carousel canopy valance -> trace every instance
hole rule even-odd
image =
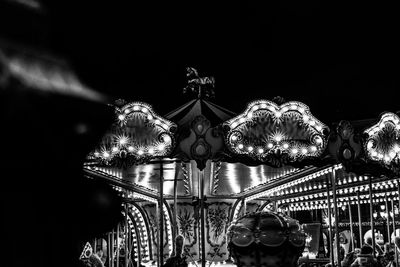
[[[249,104],[246,110],[241,114],[224,123],[229,129],[226,136],[226,143],[230,151],[236,154],[245,155],[256,160],[276,166],[281,166],[284,164],[302,160],[305,158],[315,158],[321,155],[325,150],[327,143],[327,139],[328,127],[313,116],[307,106],[300,102],[289,102],[279,105],[273,102],[265,100],[259,100]]]
[[[140,102],[132,102],[119,107],[115,107],[116,117],[116,121],[112,126],[111,130],[104,136],[99,147],[94,150],[89,156],[89,158],[97,160],[108,165],[124,165],[127,167],[135,163],[148,161],[157,157],[164,157],[168,155],[175,145],[174,136],[174,132],[176,129],[176,125],[155,113],[150,105]]]
[[[394,164],[398,164],[399,160],[400,144],[399,145],[400,125],[400,119],[396,114],[392,113],[384,113],[381,117],[379,122],[364,131],[367,136],[366,143],[365,141],[366,147],[367,157],[371,160],[380,162],[389,167]]]

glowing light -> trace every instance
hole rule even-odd
[[[304,113],[305,109],[303,107],[299,107],[298,111],[299,109],[299,112]]]
[[[316,143],[321,144],[323,142],[321,137],[320,136],[316,136],[315,139]]]
[[[140,149],[137,153],[139,154],[137,155],[143,155],[145,153],[141,150]]]
[[[235,141],[239,138],[235,135],[232,135],[231,138],[232,141]]]
[[[249,152],[252,152],[253,151],[253,147],[251,146],[250,146],[247,148]]]
[[[261,155],[264,151],[264,149],[260,148],[258,150],[259,155],[260,153]]]
[[[250,111],[247,115],[247,118],[251,119],[253,117],[253,113],[251,112]]]
[[[148,111],[148,109],[146,108],[142,108],[142,112],[145,113],[149,112]]]
[[[304,115],[303,118],[303,119],[306,123],[309,119],[309,116],[308,115]]]
[[[111,155],[109,153],[105,151],[104,153],[103,151],[103,157],[106,158],[107,158]]]
[[[390,161],[390,157],[387,155],[385,155],[384,158],[385,161]]]
[[[95,153],[94,151],[94,156],[98,157],[100,154],[100,153],[96,151]]]
[[[297,106],[293,104],[289,107],[293,110],[297,110]]]
[[[279,118],[282,116],[282,113],[280,112],[276,112],[275,115],[278,119]]]
[[[400,152],[400,148],[398,144],[395,144],[393,148],[393,149],[396,153],[399,152]]]
[[[161,151],[163,151],[165,149],[165,145],[163,144],[159,144],[158,146],[158,150]]]
[[[237,122],[233,122],[231,125],[232,128],[238,127],[236,126],[238,125]]]
[[[373,145],[373,141],[371,140],[369,141],[368,141],[367,145],[367,149],[372,149]]]
[[[128,149],[131,153],[134,149],[134,147],[133,146],[129,146]]]
[[[302,148],[301,150],[302,154],[306,154],[307,153],[307,149],[306,148]]]
[[[316,128],[319,132],[320,131],[322,130],[322,126],[318,125],[317,124]]]
[[[279,134],[278,134],[274,137],[275,141],[279,142],[284,138]]]
[[[141,108],[138,106],[134,106],[133,109],[135,111],[137,111]]]
[[[120,145],[124,145],[128,143],[128,138],[126,136],[122,136],[118,139],[120,140],[118,141]]]
[[[373,157],[377,157],[378,155],[379,154],[375,151],[371,151],[371,156]]]
[[[292,154],[297,154],[298,153],[298,149],[295,148],[291,150]]]
[[[272,143],[268,143],[267,146],[268,148],[272,148],[273,146],[273,144]]]
[[[131,111],[129,109],[125,109],[124,112],[126,114],[127,114]]]
[[[148,120],[152,120],[153,118],[153,117],[150,113],[147,117]]]
[[[171,141],[171,137],[167,135],[166,134],[163,138],[164,142],[166,143],[170,143]]]
[[[239,123],[244,123],[245,122],[245,118],[240,118],[239,121]]]
[[[243,149],[243,144],[239,144],[238,147],[239,149]]]
[[[154,153],[154,149],[153,148],[149,148],[148,151],[149,154],[153,154]]]
[[[252,110],[255,111],[259,109],[259,107],[260,106],[256,105],[252,107]]]
[[[309,120],[309,124],[312,126],[316,125],[315,124],[315,121],[311,120],[310,122]]]
[[[310,147],[311,151],[315,152],[316,150],[317,152],[317,147],[316,146],[312,146]]]
[[[392,159],[393,158],[396,156],[396,152],[392,151],[390,151],[389,155]]]
[[[157,119],[153,122],[156,124],[160,124],[160,120],[158,119]]]
[[[112,149],[112,152],[117,152],[119,150],[118,147],[114,146]]]
[[[283,143],[283,148],[286,149],[290,148],[289,147],[289,144],[285,143],[284,145]]]
[[[123,120],[125,119],[125,115],[121,114],[118,116],[118,119],[122,121]]]

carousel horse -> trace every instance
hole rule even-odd
[[[297,262],[305,247],[305,234],[299,225],[298,221],[279,213],[268,211],[261,211],[247,214],[234,221],[230,226],[227,233],[228,241],[228,249],[232,258],[234,259],[235,263],[238,267],[257,266],[280,267],[293,267],[297,265]]]

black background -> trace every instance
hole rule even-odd
[[[249,101],[261,98],[270,100],[278,95],[288,100],[296,100],[304,102],[318,118],[327,123],[344,119],[378,118],[383,111],[398,111],[397,89],[399,85],[398,74],[398,17],[395,6],[380,2],[342,1],[190,1],[175,2],[165,1],[87,1],[47,1],[42,2],[47,11],[31,18],[24,16],[10,18],[9,35],[47,48],[72,60],[77,58],[78,69],[84,81],[94,88],[116,98],[144,101],[152,104],[157,112],[164,114],[185,103],[189,97],[182,96],[182,89],[185,84],[185,66],[196,67],[201,75],[215,76],[216,81],[216,103],[235,112],[242,112]]]

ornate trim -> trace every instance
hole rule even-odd
[[[279,105],[267,100],[260,100],[250,103],[245,111],[241,114],[224,123],[224,127],[228,128],[225,141],[229,150],[235,154],[244,155],[256,160],[279,166],[291,162],[297,162],[307,158],[315,158],[321,156],[325,149],[327,144],[327,140],[326,136],[329,128],[313,116],[307,106],[300,102],[289,102]]]

